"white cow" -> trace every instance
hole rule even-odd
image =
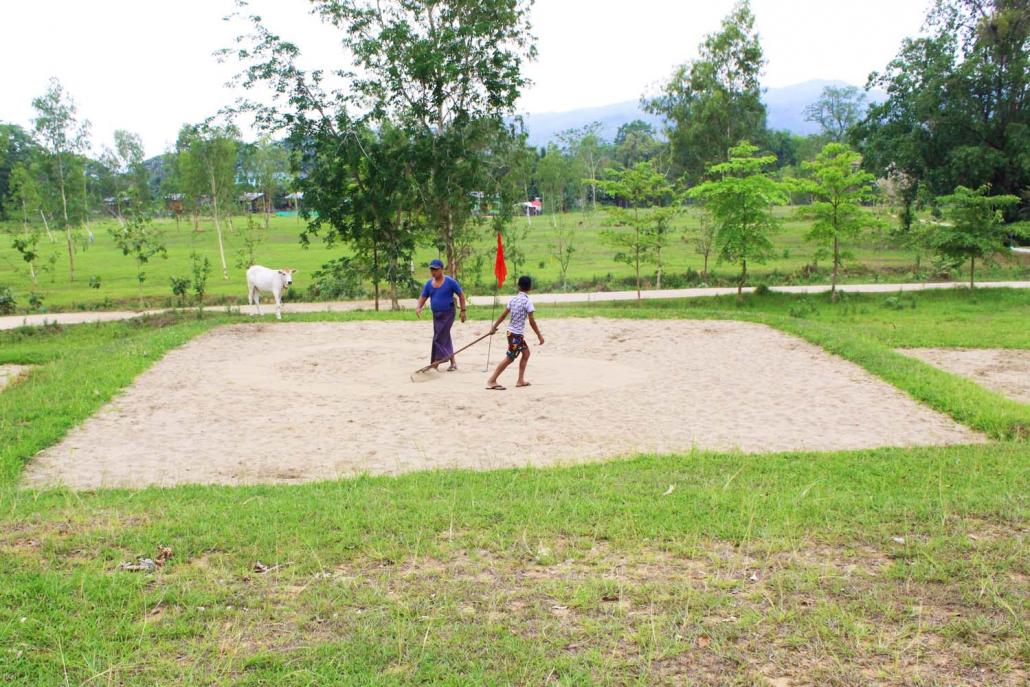
[[[261,315],[259,300],[259,292],[272,292],[276,307],[276,317],[281,320],[281,298],[283,291],[292,285],[294,269],[284,269],[276,270],[257,265],[253,265],[247,269],[247,276],[249,303],[255,305],[257,310],[257,315]]]

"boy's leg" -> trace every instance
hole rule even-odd
[[[530,355],[530,351],[528,345],[522,352],[522,358],[519,367],[519,374],[517,386],[521,387],[530,385],[525,380],[525,373]]]
[[[511,364],[512,360],[510,357],[505,356],[503,360],[498,365],[494,372],[487,382],[487,388],[496,386],[499,375]]]

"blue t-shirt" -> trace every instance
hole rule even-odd
[[[454,296],[462,294],[462,289],[456,280],[449,276],[445,276],[443,283],[438,287],[434,287],[431,279],[426,282],[423,288],[421,296],[429,298],[431,310],[435,312],[450,310],[454,308]]]

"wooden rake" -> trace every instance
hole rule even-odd
[[[410,378],[412,382],[424,381],[432,378],[424,374],[429,370],[448,361],[450,358],[435,361],[411,374]],[[455,351],[452,355],[456,355],[485,339],[493,335],[490,331]]]

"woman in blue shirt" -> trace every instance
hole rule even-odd
[[[460,318],[463,324],[466,320],[466,303],[465,296],[458,282],[451,277],[444,274],[442,261],[434,258],[429,265],[432,278],[425,283],[415,313],[419,318],[426,302],[428,299],[433,313],[434,332],[430,362],[439,364],[446,360],[450,361],[449,371],[457,370],[450,331],[455,318],[454,296],[458,296],[460,304]],[[439,365],[434,365],[435,370]]]

